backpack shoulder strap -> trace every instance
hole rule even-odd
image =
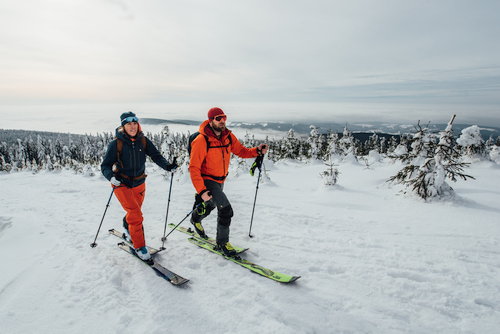
[[[123,141],[121,139],[117,138],[116,141],[117,139],[117,150],[118,156],[122,151],[123,145]]]
[[[205,139],[206,141],[207,153],[210,147],[210,144],[208,136],[203,136]]]
[[[123,168],[123,164],[120,158],[120,155],[122,151],[123,145],[123,141],[120,139],[118,138],[116,139],[117,143],[117,159],[121,166],[121,168]]]
[[[143,146],[145,152],[146,150],[146,138],[144,135],[141,139],[142,144]]]

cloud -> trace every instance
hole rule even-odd
[[[76,0],[71,2],[60,0],[2,2],[0,10],[0,103],[94,103],[117,102],[216,101],[311,102],[334,101],[412,103],[417,106],[431,103],[498,104],[500,55],[498,14],[500,5],[499,1],[466,2],[450,0],[409,2],[392,0],[372,1],[222,1],[182,1]]]

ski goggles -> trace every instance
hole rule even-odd
[[[125,118],[122,122],[123,125],[127,124],[125,123],[134,122],[138,122],[138,118],[134,116],[132,116]]]
[[[219,115],[218,117],[217,115],[214,119],[219,122],[223,120],[226,121],[227,117],[226,115]]]

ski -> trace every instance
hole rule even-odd
[[[118,247],[129,253],[134,256],[142,262],[151,267],[155,272],[159,276],[165,279],[174,285],[182,285],[190,281],[176,274],[170,270],[164,267],[160,264],[152,260],[156,254],[160,253],[160,250],[147,246],[146,246],[152,257],[151,261],[145,261],[139,258],[136,254],[132,244],[125,236],[124,234],[112,229],[109,230],[109,233],[123,240],[119,244],[118,242]]]
[[[144,261],[137,256],[134,249],[124,242],[117,243],[120,248],[134,256],[142,262],[149,266],[155,271],[157,275],[167,280],[172,284],[177,286],[182,285],[188,282],[189,280],[182,277],[178,275],[156,262],[152,260],[148,261]]]
[[[240,257],[240,256],[229,257],[225,255],[221,252],[215,249],[213,245],[200,239],[191,237],[192,238],[187,239],[192,243],[200,247],[208,250],[219,255],[248,269],[258,274],[276,281],[283,283],[290,283],[295,281],[302,276],[292,276],[276,272],[258,265]]]
[[[187,228],[179,226],[176,227],[176,225],[171,223],[171,224],[167,225],[171,228],[182,232],[187,234],[199,240],[207,243],[215,247],[216,245],[216,241],[215,239],[210,237],[207,239],[205,239],[199,236],[195,231],[190,228]],[[248,250],[250,248],[243,248],[235,246],[233,246],[238,255]]]
[[[109,232],[110,234],[115,236],[121,239],[133,248],[133,245],[131,241],[127,238],[125,233],[120,232],[114,229],[110,229]],[[149,246],[146,246],[151,256],[152,255],[157,253],[161,251],[157,249]]]

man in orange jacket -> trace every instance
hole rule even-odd
[[[199,128],[200,134],[192,141],[189,170],[192,182],[197,192],[196,199],[194,207],[202,203],[193,213],[190,220],[198,234],[203,238],[207,238],[201,222],[216,206],[218,211],[216,240],[218,248],[227,256],[235,256],[236,252],[229,242],[229,228],[233,214],[231,205],[223,191],[224,182],[228,174],[231,153],[243,158],[250,158],[267,153],[267,145],[261,143],[258,147],[250,148],[245,148],[225,125],[227,117],[220,108],[211,108],[208,113],[208,119],[201,124]]]

